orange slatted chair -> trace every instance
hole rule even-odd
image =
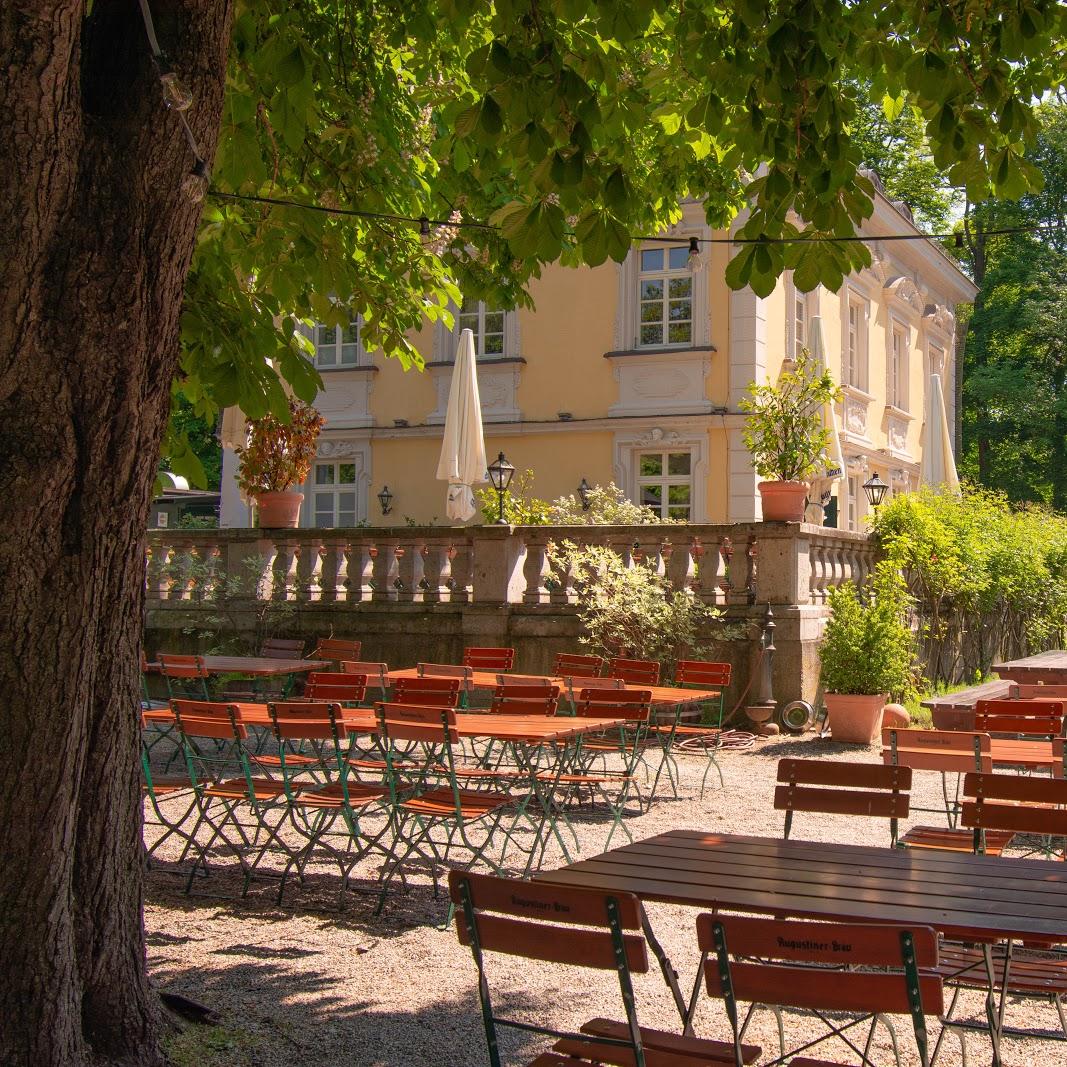
[[[558,677],[577,677],[590,678],[599,676],[603,669],[605,662],[604,658],[596,655],[588,655],[561,653],[555,657],[553,674]]]
[[[305,641],[301,639],[291,639],[270,638],[263,640],[259,652],[260,657],[290,660],[299,660],[303,658]]]
[[[520,1034],[539,1033],[557,1041],[530,1061],[526,1067],[588,1067],[595,1064],[644,1064],[648,1067],[697,1067],[701,1065],[749,1065],[760,1057],[759,1046],[745,1045],[737,1061],[732,1043],[682,1036],[639,1026],[631,976],[650,971],[648,946],[642,927],[643,908],[632,894],[555,886],[549,883],[525,882],[452,870],[449,875],[449,889],[460,943],[472,949],[491,1066],[500,1067],[498,1029],[518,1030]],[[565,1033],[528,1019],[519,1022],[497,1013],[490,995],[484,955],[498,953],[544,963],[616,972],[625,1022],[594,1017],[573,1033]]]
[[[559,685],[500,685],[494,692],[489,713],[497,715],[520,715],[551,716],[557,713],[560,696]]]
[[[362,644],[360,640],[329,638],[319,638],[314,649],[308,658],[314,660],[325,660],[334,661],[337,671],[341,670],[340,664],[344,661],[357,661],[360,657]]]
[[[510,672],[514,665],[515,653],[515,648],[499,647],[469,647],[464,650],[463,665],[469,667],[473,670],[492,672]]]
[[[402,678],[392,682],[392,695],[394,703],[440,707],[445,706],[455,708],[459,703],[462,690],[462,678],[434,677],[418,678]]]
[[[373,696],[377,700],[385,700],[390,684],[388,680],[389,667],[387,663],[372,661],[344,660],[340,664],[342,673],[361,675],[366,675],[369,689],[379,691]]]
[[[661,669],[661,665],[655,661],[641,660],[622,658],[615,658],[611,660],[607,672],[609,676],[623,680],[628,685],[650,685],[655,686],[659,684]]]
[[[896,845],[898,837],[898,820],[909,817],[912,769],[904,766],[880,766],[876,764],[787,758],[779,761],[774,802],[774,809],[785,811],[784,838],[789,839],[794,811],[828,814],[867,816],[889,819],[892,845]]]
[[[930,927],[823,922],[706,914],[697,918],[697,938],[707,991],[710,997],[723,1000],[738,1050],[756,1006],[770,1007],[777,1015],[783,1046],[777,1062],[803,1063],[793,1055],[834,1037],[844,1040],[854,1051],[866,1045],[869,1052],[876,1028],[886,1014],[905,1014],[912,1018],[916,1047],[923,1067],[930,1065],[925,1015],[941,1016],[944,1010],[943,982],[937,971],[939,960],[938,933]],[[828,1031],[827,1036],[788,1051],[786,1046],[781,1008],[797,1009],[822,1020]],[[870,1023],[868,1036],[848,1037],[847,1030]],[[825,1018],[830,1012],[854,1016],[849,1020]],[[743,1001],[751,1005],[743,1017],[739,1009]]]

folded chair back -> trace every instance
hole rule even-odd
[[[978,732],[1038,736],[1052,739],[1063,735],[1064,700],[980,700],[976,703],[974,729]]]
[[[436,707],[445,706],[455,707],[459,702],[462,683],[460,678],[424,677],[422,678],[398,678],[393,684],[393,700],[397,703],[413,705],[418,704]]]
[[[433,744],[446,743],[452,745],[460,743],[456,723],[456,712],[454,707],[418,705],[395,702],[381,702],[375,705],[379,731],[383,739],[390,741],[406,741]]]
[[[361,652],[361,641],[351,639],[319,638],[315,648],[308,658],[315,660],[334,660],[338,665],[344,660],[358,660]]]
[[[639,722],[647,722],[650,715],[652,693],[647,690],[623,688],[589,688],[581,690],[575,705],[575,712],[578,716],[587,717],[623,719]]]
[[[273,702],[268,704],[268,714],[278,744],[290,740],[331,740],[338,742],[343,736],[342,711],[340,703],[320,702]]]
[[[1067,836],[1067,781],[1057,778],[1003,774],[969,773],[964,780],[964,800],[961,813],[961,824],[976,831],[976,841],[979,833],[986,830],[1006,830],[1039,835]]]
[[[834,923],[704,914],[697,918],[698,943],[704,958],[704,975],[709,996],[723,1000],[737,1041],[741,1035],[738,1002],[822,1012],[844,1012],[861,1016],[857,1022],[883,1014],[911,1015],[922,1064],[928,1064],[925,1014],[940,1015],[944,1012],[942,978],[929,972],[938,966],[938,934],[931,928],[849,923]]]
[[[260,657],[267,658],[291,660],[299,660],[303,658],[305,641],[297,639],[289,639],[269,638],[263,641],[259,651]]]
[[[629,685],[659,685],[661,665],[655,661],[620,658],[615,658],[611,660],[608,672],[610,676],[621,679]]]
[[[726,687],[730,685],[732,674],[732,665],[728,663],[683,660],[678,662],[675,669],[674,681],[677,686],[690,686],[695,688]]]
[[[234,705],[221,702],[214,702],[174,699],[170,704],[181,733],[187,737],[198,737],[244,741],[247,737],[247,727],[240,721],[238,708]]]
[[[443,664],[424,662],[418,662],[417,667],[418,677],[458,678],[469,688],[474,670],[469,666],[449,664]]]
[[[539,675],[497,674],[496,678],[497,688],[517,686],[521,687],[530,686],[546,686],[554,684],[552,676]]]
[[[348,674],[363,675],[367,676],[367,684],[374,688],[378,688],[384,692],[390,686],[387,677],[389,670],[388,664],[383,662],[351,660],[343,660],[340,664],[342,673]]]
[[[641,930],[641,905],[633,895],[525,882],[453,870],[449,875],[449,892],[456,911],[456,923],[459,942],[471,949],[478,972],[482,1011],[491,1067],[500,1067],[497,1028],[539,1033],[558,1039],[553,1050],[534,1062],[549,1064],[627,1063],[645,1067],[645,1051],[637,1019],[631,975],[649,971],[647,945]],[[588,1023],[582,1032],[570,1033],[497,1014],[492,1001],[484,959],[485,953],[497,953],[559,965],[572,965],[617,973],[626,1022],[598,1030]],[[703,1062],[694,1058],[683,1062]]]
[[[785,810],[784,837],[789,838],[794,811],[830,814],[867,816],[890,819],[892,844],[896,844],[898,820],[909,815],[912,768],[905,766],[880,766],[876,764],[788,758],[779,761],[774,803],[775,810]]]
[[[490,709],[490,714],[513,715],[533,715],[550,716],[555,715],[558,709],[560,691],[557,685],[509,685],[497,686]]]
[[[342,673],[312,672],[308,676],[304,691],[304,697],[317,701],[332,701],[351,704],[360,704],[366,697],[367,675]]]
[[[515,653],[514,648],[502,647],[469,647],[464,650],[463,664],[474,670],[496,672],[510,671],[514,665]]]
[[[555,658],[553,674],[558,677],[595,677],[599,676],[606,661],[601,656],[560,653]]]
[[[209,673],[206,668],[203,657],[196,655],[182,655],[166,653],[159,653],[158,657],[161,673],[168,678],[180,679],[201,678],[205,679],[209,677]]]
[[[991,739],[988,734],[963,731],[884,728],[882,732],[882,758],[885,765],[902,765],[917,770],[930,770],[959,773],[976,772],[992,773]]]

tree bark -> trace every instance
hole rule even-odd
[[[201,207],[181,191],[194,161],[175,114],[165,109],[137,0],[97,0],[88,19],[84,0],[9,0],[0,7],[0,136],[5,163],[0,184],[0,506],[0,615],[7,623],[0,651],[0,1039],[0,1063],[10,1067],[160,1063],[158,1015],[145,970],[137,716],[145,528],[178,353],[179,315]],[[212,159],[221,117],[230,5],[203,0],[152,0],[160,42],[195,98],[188,116],[205,158]]]

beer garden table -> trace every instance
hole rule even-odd
[[[1067,863],[757,837],[675,830],[537,875],[537,879],[570,886],[633,893],[641,899],[708,909],[841,921],[860,921],[933,927],[945,936],[982,943],[989,985],[985,1005],[996,1067],[1000,1062],[1000,1014],[996,1001],[991,944],[1004,941],[1006,965],[1013,941],[1067,942]],[[649,929],[645,930],[689,1031],[692,1014],[680,991],[675,973]]]

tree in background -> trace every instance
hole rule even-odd
[[[0,1061],[7,1067],[160,1065],[158,1008],[145,973],[137,716],[146,524],[174,380],[200,417],[237,402],[252,417],[288,407],[279,375],[307,402],[320,384],[298,325],[311,317],[343,327],[358,314],[365,345],[418,366],[407,331],[448,315],[461,290],[516,305],[542,264],[622,261],[634,236],[656,232],[676,217],[681,196],[699,197],[717,227],[747,209],[727,281],[766,294],[786,267],[800,288],[836,287],[869,257],[861,243],[779,242],[797,236],[794,211],[814,236],[848,236],[871,208],[871,185],[856,174],[862,155],[847,132],[858,102],[848,74],[871,84],[871,93],[921,109],[935,160],[972,198],[1025,193],[1039,172],[1022,150],[1036,131],[1030,102],[1060,83],[1067,10],[1051,0],[873,5],[807,0],[788,5],[618,0],[380,0],[374,2],[11,0],[0,6],[0,135],[5,166],[0,177],[0,525],[0,613],[8,624],[0,656],[4,743],[0,748],[0,947]],[[164,57],[152,60],[142,10],[153,10]],[[231,198],[296,199],[311,210]]]
[[[1040,135],[1028,155],[1043,177],[1043,188],[1014,202],[995,200],[969,206],[964,223],[967,262],[980,289],[969,324],[964,367],[962,472],[985,485],[1003,491],[1013,500],[1042,502],[1061,510],[1067,507],[1067,300],[1063,287],[1067,261],[1067,105],[1052,101],[1039,108]],[[989,231],[1038,226],[1040,232],[997,235]]]

